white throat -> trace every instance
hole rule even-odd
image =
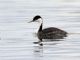
[[[43,22],[42,18],[40,18],[37,20],[39,24],[43,23]]]

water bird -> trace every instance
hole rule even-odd
[[[51,27],[43,29],[43,18],[39,15],[35,15],[37,16],[33,17],[33,20],[29,22],[38,22],[38,23],[40,26],[37,33],[37,36],[39,40],[39,42],[42,42],[44,38],[45,39],[54,39],[52,40],[59,39],[64,39],[62,38],[67,37],[67,32],[58,28],[54,27]]]

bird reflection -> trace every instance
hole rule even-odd
[[[56,45],[61,43],[60,41],[64,41],[61,39],[61,40],[58,40],[58,39],[57,40],[43,40],[43,42],[41,42],[41,44],[37,44],[37,46],[34,46],[34,51],[33,52],[34,52],[34,58],[35,58],[35,60],[42,60],[42,58],[45,56],[44,54],[45,54],[45,47],[51,47],[52,46],[54,47]],[[54,41],[52,42],[52,41]],[[44,44],[45,43],[45,44]],[[48,44],[47,43],[48,43]],[[44,46],[43,45],[44,45]]]
[[[34,56],[37,57],[43,57],[43,46],[34,46]]]
[[[43,41],[42,42],[34,42],[34,44],[38,44],[39,46],[43,46],[45,42],[47,42],[50,43],[51,41],[52,45],[55,45],[59,43],[59,41],[63,41],[64,39],[43,39]],[[51,45],[51,44],[50,45]]]

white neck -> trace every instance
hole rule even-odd
[[[38,27],[36,32],[38,32],[40,26],[43,22],[42,18],[39,18],[37,21],[37,23]]]

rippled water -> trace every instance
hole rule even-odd
[[[55,3],[51,0],[46,0],[48,1],[42,0],[2,0],[2,1],[0,0],[0,60],[31,60],[80,60],[80,4],[78,3]],[[44,28],[50,26],[59,28],[64,30],[68,32],[68,37],[61,41],[47,42],[43,42],[44,46],[40,46],[36,44],[32,43],[38,40],[34,33],[35,33],[37,26],[35,23],[27,23],[27,22],[32,20],[33,16],[35,16],[36,15],[41,15],[43,17],[44,21]]]

